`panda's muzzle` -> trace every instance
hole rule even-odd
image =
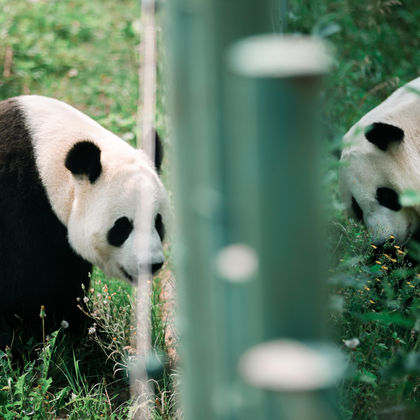
[[[163,266],[163,262],[158,262],[160,263],[153,263],[151,269],[152,267],[152,274],[154,274],[158,271],[159,271],[162,266]]]
[[[151,268],[151,273],[154,274],[159,271],[162,266],[163,266],[163,262],[158,262],[160,263],[153,263],[150,268]],[[134,280],[133,276],[132,276],[121,266],[119,267],[125,278],[129,280],[131,282],[135,281]]]
[[[129,280],[131,282],[133,282],[133,277],[121,266],[119,267],[125,278]]]

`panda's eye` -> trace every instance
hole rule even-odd
[[[108,231],[107,238],[109,244],[116,247],[120,247],[126,240],[129,236],[133,229],[133,223],[126,217],[121,217],[116,220],[112,228]]]
[[[399,202],[398,196],[397,192],[390,188],[385,187],[381,187],[377,189],[376,194],[376,198],[379,204],[394,211],[398,211],[402,208]]]
[[[354,197],[352,197],[352,209],[357,220],[362,221],[363,217],[363,212],[358,203]]]
[[[161,240],[163,240],[165,235],[165,227],[164,227],[161,214],[157,214],[156,218],[155,219],[155,228]]]

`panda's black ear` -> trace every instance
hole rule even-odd
[[[65,167],[69,170],[76,176],[87,176],[90,182],[93,183],[97,180],[101,173],[102,169],[100,159],[101,151],[97,145],[89,141],[80,141],[73,146],[68,153],[65,160]]]
[[[390,124],[378,122],[376,122],[368,126],[365,130],[365,136],[367,140],[376,146],[383,151],[386,151],[392,143],[401,143],[404,138],[404,131],[400,128]]]
[[[154,163],[157,170],[159,174],[161,170],[161,165],[163,160],[164,152],[162,142],[159,135],[155,129],[155,150]]]

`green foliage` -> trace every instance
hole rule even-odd
[[[420,280],[418,267],[413,266],[406,249],[396,247],[390,240],[382,250],[375,249],[364,227],[347,218],[338,193],[337,156],[341,151],[341,136],[367,112],[382,101],[399,86],[415,78],[420,74],[419,27],[420,10],[416,1],[378,0],[324,0],[313,2],[302,0],[290,0],[289,30],[327,37],[335,49],[336,60],[324,92],[328,107],[323,116],[324,130],[329,146],[324,165],[324,186],[331,204],[328,209],[330,215],[328,249],[331,256],[330,299],[330,318],[335,338],[347,354],[351,368],[339,387],[340,405],[340,419],[363,419],[390,418],[393,411],[398,418],[415,418],[420,408],[420,377],[419,373],[420,339]],[[417,192],[405,191],[400,198],[404,205],[414,205],[418,202]],[[420,245],[410,244],[410,256],[419,256]]]
[[[30,418],[50,419],[66,415],[69,419],[92,418],[111,418],[120,419],[129,418],[139,408],[129,395],[129,366],[135,354],[132,342],[137,330],[132,322],[132,309],[134,305],[130,286],[117,280],[105,278],[102,272],[97,269],[93,273],[90,290],[79,300],[80,307],[92,321],[86,332],[74,343],[74,338],[68,337],[64,328],[47,335],[45,347],[40,343],[31,354],[24,353],[20,354],[21,360],[14,361],[10,349],[0,353],[0,419]],[[150,415],[157,419],[172,419],[177,408],[173,383],[178,381],[175,373],[165,369],[162,378],[153,382],[156,393],[156,402],[151,404],[152,410]],[[165,321],[158,315],[161,304],[158,287],[153,294],[153,308],[152,323],[155,348],[166,354],[165,333]],[[154,282],[158,284],[161,279],[155,278]]]
[[[135,143],[138,82],[138,49],[139,35],[138,31],[140,12],[138,2],[127,0],[117,2],[72,0],[54,1],[0,0],[0,30],[2,42],[0,50],[0,69],[4,75],[0,79],[0,99],[26,93],[52,96],[74,105],[94,118],[111,130]]]
[[[29,418],[35,414],[42,418],[50,418],[54,415],[62,408],[64,408],[64,398],[71,388],[67,387],[58,390],[56,394],[51,393],[51,387],[53,379],[49,375],[49,369],[53,354],[55,352],[57,339],[60,331],[56,331],[50,336],[46,345],[37,352],[37,359],[26,363],[23,369],[19,369],[12,361],[12,356],[9,348],[4,352],[0,350],[0,414],[5,420],[17,418]]]
[[[336,338],[344,344],[352,370],[340,386],[340,393],[343,405],[342,410],[350,415],[344,418],[365,419],[375,419],[381,408],[404,407],[408,410],[414,410],[420,406],[420,394],[418,388],[420,381],[420,366],[418,362],[420,355],[420,275],[407,258],[407,251],[393,244],[392,239],[380,250],[370,243],[369,238],[363,227],[351,221],[345,221],[344,224],[334,223],[331,245],[338,246],[333,250],[336,261],[330,277],[331,301],[331,320]]]

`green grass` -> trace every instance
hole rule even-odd
[[[55,97],[69,103],[92,117],[105,127],[132,144],[136,144],[140,23],[140,6],[138,1],[69,0],[55,1],[0,0],[0,99],[22,94],[37,94]],[[131,320],[132,288],[122,281],[106,278],[98,269],[92,275],[91,289],[86,291],[85,299],[81,296],[80,305],[91,317],[91,327],[77,343],[73,343],[64,329],[56,332],[47,331],[50,337],[45,347],[38,345],[29,359],[29,351],[23,355],[20,365],[14,361],[9,351],[0,352],[0,418],[8,420],[18,418],[52,419],[67,416],[71,419],[103,418],[118,419],[131,418],[138,407],[130,398],[128,367],[134,353],[131,338],[135,330]],[[155,384],[156,400],[151,402],[152,419],[173,419],[176,411],[173,384],[176,380],[176,373],[165,370],[163,379]],[[167,320],[163,319],[161,294],[163,274],[154,279],[152,302],[153,346],[166,352],[165,335]],[[166,135],[165,91],[161,86],[158,98],[157,130]]]
[[[119,2],[68,0],[58,2],[52,1],[38,1],[32,2],[20,0],[11,2],[0,0],[1,11],[0,20],[2,47],[0,51],[0,63],[7,64],[6,51],[12,51],[13,57],[12,65],[7,77],[0,78],[0,93],[3,98],[23,94],[39,94],[56,97],[75,106],[95,119],[107,128],[132,141],[131,133],[135,133],[138,91],[138,64],[139,22],[140,12],[138,2],[123,0]]]

